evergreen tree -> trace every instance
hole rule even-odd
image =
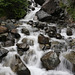
[[[26,15],[28,4],[27,0],[0,0],[0,17],[5,16],[7,16],[9,18],[13,18],[17,19],[21,18]]]

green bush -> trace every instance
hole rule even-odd
[[[70,14],[74,22],[75,22],[75,1],[71,0],[73,1],[69,0],[68,0],[69,4],[69,7],[67,9],[68,13]]]
[[[24,17],[26,15],[28,4],[27,0],[0,0],[0,17],[5,16],[8,18],[12,18],[17,19]]]
[[[62,9],[65,9],[66,7],[66,5],[60,0],[59,5]]]
[[[61,8],[66,9],[68,13],[71,17],[74,22],[75,22],[75,0],[67,0],[69,4],[69,5],[64,4],[62,1],[63,0],[60,0],[59,4]]]
[[[75,22],[75,8],[70,7],[68,8],[67,9],[68,13],[70,14],[74,22]]]

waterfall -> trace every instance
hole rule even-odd
[[[17,28],[18,29],[18,33],[22,36],[21,37],[18,42],[19,44],[23,38],[26,38],[34,40],[34,46],[30,46],[30,50],[28,51],[33,51],[33,53],[28,60],[28,61],[26,64],[23,59],[24,59],[24,55],[22,56],[21,57],[21,58],[26,65],[29,69],[31,73],[31,75],[73,75],[72,72],[72,66],[70,62],[65,59],[62,55],[62,53],[60,54],[60,58],[61,62],[57,68],[53,70],[48,70],[48,71],[44,68],[41,66],[41,63],[40,58],[46,53],[48,52],[46,50],[45,52],[40,49],[39,47],[38,40],[38,36],[40,33],[45,34],[42,30],[41,32],[39,31],[36,32],[32,31],[36,28],[34,28],[29,25],[25,23],[22,24],[24,25],[22,25]],[[10,69],[10,67],[7,67],[3,66],[3,62],[1,63],[0,64],[0,73],[2,73],[2,75],[17,75],[11,71],[13,70]],[[20,20],[21,21],[26,21],[33,20],[34,17],[36,12],[40,10],[40,7],[35,7],[35,10],[34,11],[30,11],[26,16],[24,19]],[[7,59],[11,61],[11,60],[15,53],[16,55],[17,53],[16,45],[15,45],[11,47],[6,47],[6,49],[10,50],[12,48],[16,49],[15,50],[15,52],[9,52],[7,56],[6,57]],[[21,33],[21,29],[24,27],[25,27],[29,30],[30,34],[31,35],[27,36]],[[64,35],[63,33],[62,35]]]
[[[72,64],[66,59],[61,55],[64,53],[61,53],[60,56],[61,63],[59,65],[56,70],[66,71],[71,72],[72,72]]]

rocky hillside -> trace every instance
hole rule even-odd
[[[36,1],[38,0],[34,0],[37,4],[41,5],[41,10],[36,13],[37,16],[40,21],[45,21],[52,22],[55,23],[53,22],[58,23],[71,22],[75,22],[75,1],[74,0],[70,1],[72,0],[40,0]]]

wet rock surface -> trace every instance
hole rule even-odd
[[[70,48],[73,48],[75,45],[75,39],[70,39],[69,44]]]
[[[56,36],[57,39],[62,39],[62,38],[61,34],[57,33]]]
[[[3,26],[0,26],[0,34],[7,32],[7,28]]]
[[[20,43],[16,44],[17,46],[17,50],[20,55],[23,55],[24,53],[24,52],[29,50],[29,45],[25,43]]]
[[[71,63],[73,67],[72,66],[72,70],[75,74],[75,52],[73,51],[72,51],[68,53],[63,56]]]
[[[34,40],[29,39],[25,38],[23,38],[22,41],[23,43],[27,43],[28,45],[33,46],[34,44]]]
[[[46,0],[43,4],[40,11],[38,11],[36,15],[37,15],[38,19],[39,20],[47,22],[48,21],[49,22],[61,24],[61,20],[63,25],[64,24],[66,19],[67,19],[66,15],[65,14],[65,9],[64,11],[62,7],[61,9],[60,2],[62,1],[56,0]]]
[[[42,64],[47,70],[51,70],[54,69],[59,65],[60,61],[56,53],[52,52],[49,52],[46,54],[41,58]]]
[[[11,28],[7,33],[5,32],[1,34],[0,33],[1,47],[10,47],[15,46],[15,42],[16,44],[17,55],[18,54],[20,55],[20,57],[25,56],[23,57],[23,61],[27,64],[30,63],[30,60],[32,65],[33,60],[35,64],[36,63],[38,58],[38,55],[36,55],[36,50],[35,52],[36,48],[34,51],[34,47],[36,47],[37,47],[39,53],[39,51],[40,51],[44,53],[45,52],[46,52],[47,53],[42,56],[40,56],[40,58],[42,65],[41,64],[42,68],[44,68],[48,70],[53,70],[57,68],[60,64],[61,62],[59,58],[60,58],[61,51],[62,52],[66,52],[67,50],[67,49],[71,48],[69,49],[74,49],[74,39],[72,38],[70,39],[66,39],[64,35],[64,38],[62,34],[61,35],[62,31],[62,30],[64,27],[57,25],[53,25],[49,23],[45,22],[41,22],[39,21],[35,22],[32,20],[31,20],[27,22],[23,22],[29,26],[30,26],[34,29],[32,30],[28,30],[28,28],[24,27],[22,27],[20,31],[21,32],[19,35],[17,28]],[[2,57],[0,61],[3,61],[1,60],[6,61],[6,60],[9,62],[4,63],[5,66],[10,66],[12,71],[16,73],[18,74],[16,75],[20,75],[23,74],[21,75],[27,74],[25,75],[30,75],[30,71],[29,70],[26,66],[27,65],[23,65],[27,68],[26,70],[24,69],[19,68],[22,66],[18,65],[21,64],[16,62],[15,63],[14,65],[12,62],[10,62],[6,59],[7,57],[6,55],[6,58],[5,58]],[[34,37],[33,38],[29,38],[30,34],[31,36],[30,32],[33,32],[32,36],[33,35],[34,35],[38,38],[37,39],[38,46],[39,47],[35,46],[35,44],[36,43]],[[73,32],[71,31],[73,30],[69,31],[68,30],[66,27],[65,35],[66,34],[69,33],[69,34],[67,35],[70,38],[69,36],[72,36],[74,34],[70,35],[69,35],[71,33],[68,32]],[[14,61],[18,61],[20,60],[17,60],[18,57],[19,59],[18,55],[17,58],[12,59],[11,57],[12,60],[16,59],[16,60]],[[9,50],[9,52],[13,52],[16,50]],[[36,36],[35,33],[36,33],[39,32],[38,36]],[[22,43],[18,43],[19,39],[21,42]],[[45,51],[49,51],[47,50],[51,50],[52,51],[48,52]],[[7,63],[12,63],[10,64],[6,65],[8,64]],[[74,72],[74,68],[73,66],[73,70]],[[67,59],[66,56],[65,58]],[[15,65],[16,63],[17,65]]]
[[[40,34],[38,37],[38,43],[43,44],[49,44],[49,38],[44,36],[45,35]]]
[[[24,43],[19,43],[21,44],[16,44],[18,49],[23,49],[21,50],[26,51],[30,48],[29,47],[28,45]]]
[[[4,45],[2,46],[7,47],[14,46],[15,42],[15,40],[13,39],[12,40],[8,40],[2,44]]]
[[[65,58],[73,64],[75,64],[75,52],[74,51],[70,51],[72,52],[65,54],[67,55],[64,55]]]
[[[34,0],[37,4],[41,5],[47,0]]]
[[[47,44],[39,44],[40,49],[45,50],[47,50],[51,48],[51,43]]]
[[[69,36],[72,36],[73,35],[72,30],[71,28],[67,28],[66,34]]]
[[[22,29],[22,33],[27,34],[25,35],[30,35],[30,33],[28,29],[24,28]]]
[[[42,5],[42,9],[48,13],[51,14],[55,12],[57,10],[55,9],[60,9],[56,7],[58,6],[58,1],[52,0],[46,0],[44,4]]]
[[[8,22],[10,23],[6,23],[5,27],[6,25],[7,29],[10,30],[15,29],[15,24],[14,26],[13,22]]]
[[[35,28],[36,27],[39,29],[45,29],[43,28],[47,27],[47,23],[45,22],[39,22],[41,21],[33,23],[35,24]]]
[[[40,22],[41,21],[47,21],[51,19],[51,15],[50,15],[44,11],[42,10],[41,10],[37,12],[36,15]]]
[[[5,49],[1,48],[0,49],[0,57],[2,57],[6,56],[9,51]]]
[[[50,37],[55,37],[57,32],[56,27],[52,26],[53,27],[48,27],[46,30],[46,34],[47,32]]]
[[[0,42],[2,42],[6,41],[8,34],[9,33],[2,33],[4,34],[0,34]]]
[[[0,62],[1,62],[3,57],[7,56],[7,55],[9,51],[7,49],[1,48],[0,49]]]
[[[56,53],[61,52],[65,52],[67,50],[67,46],[65,42],[62,42],[54,41],[52,42],[51,43],[51,49],[55,51]]]
[[[22,61],[20,57],[18,55],[14,55],[12,58],[11,56],[12,60],[10,62],[10,58],[8,61],[5,57],[6,62],[3,64],[6,66],[10,66],[10,67],[13,71],[14,72],[18,73],[16,74],[18,75],[22,75],[20,74],[25,75],[31,75],[29,70],[26,66]],[[9,63],[9,64],[8,65],[8,63]]]

